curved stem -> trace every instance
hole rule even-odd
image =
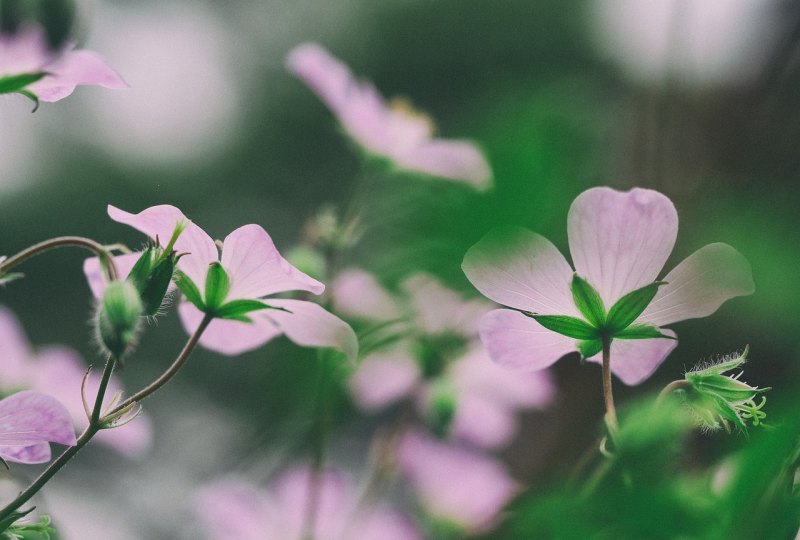
[[[0,275],[21,263],[29,259],[52,249],[63,247],[78,247],[86,249],[94,253],[103,260],[108,279],[111,281],[118,279],[118,272],[112,256],[104,246],[93,240],[87,238],[76,236],[64,236],[47,240],[31,246],[0,263]]]
[[[688,389],[692,387],[689,382],[682,379],[672,381],[672,382],[665,386],[659,394],[657,398],[657,403],[661,403],[665,398],[673,392],[679,390]]]
[[[105,366],[95,402],[90,420],[90,425],[99,425],[102,407],[106,392],[116,361],[116,359],[111,355],[109,355],[107,360]]]
[[[618,429],[618,425],[616,411],[613,398],[611,373],[610,366],[610,354],[611,338],[603,336],[602,341],[602,364],[603,392],[606,411],[606,417],[609,428],[613,436]]]

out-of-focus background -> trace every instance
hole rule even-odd
[[[484,148],[495,173],[495,188],[484,195],[452,183],[393,177],[376,180],[367,193],[369,233],[353,255],[353,262],[373,271],[391,286],[416,269],[430,270],[455,289],[473,293],[459,267],[465,250],[496,224],[519,224],[543,234],[567,253],[566,214],[573,197],[593,185],[653,187],[669,196],[678,208],[681,230],[668,269],[705,243],[721,241],[738,248],[752,264],[757,293],[728,302],[713,317],[674,324],[681,343],[657,373],[638,388],[617,384],[618,401],[658,389],[696,363],[751,345],[746,380],[755,385],[773,387],[769,402],[782,402],[798,392],[800,345],[797,308],[800,303],[800,181],[800,4],[786,0],[597,0],[565,2],[554,0],[419,0],[80,1],[73,31],[81,46],[100,52],[131,86],[124,91],[81,86],[72,97],[31,114],[26,98],[2,96],[0,105],[0,253],[9,255],[37,241],[67,233],[138,247],[141,235],[106,218],[107,203],[134,212],[155,204],[173,203],[216,238],[247,222],[264,225],[284,253],[301,240],[304,226],[326,203],[343,204],[361,168],[358,157],[323,104],[284,68],[285,53],[303,41],[319,41],[387,95],[403,95],[434,118],[441,136],[472,138]],[[306,451],[316,376],[315,353],[279,340],[254,352],[230,359],[200,349],[170,388],[145,403],[158,435],[150,458],[134,462],[101,447],[88,449],[45,494],[42,504],[78,538],[193,539],[188,496],[199,483],[229,469],[271,471]],[[528,415],[520,437],[503,453],[515,475],[536,488],[554,483],[593,439],[603,411],[598,367],[578,365],[577,358],[557,363],[558,402],[547,411]],[[33,344],[65,343],[79,350],[90,363],[99,359],[89,340],[92,300],[81,271],[82,253],[64,252],[45,255],[25,265],[26,278],[0,291],[0,302],[17,312]],[[174,311],[150,328],[121,376],[130,389],[146,383],[176,355],[186,337]],[[369,430],[344,415],[340,419],[333,451],[341,461],[358,463]],[[709,436],[698,441],[698,460],[730,444],[730,438]]]

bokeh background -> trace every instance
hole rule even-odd
[[[696,363],[751,345],[747,381],[772,388],[770,403],[794,397],[800,377],[800,228],[797,224],[800,199],[800,5],[793,1],[685,0],[498,0],[354,0],[106,1],[80,2],[72,30],[81,45],[100,52],[132,86],[123,92],[84,87],[62,103],[44,105],[33,115],[25,98],[2,96],[0,105],[0,253],[9,254],[53,235],[76,234],[137,247],[142,237],[106,218],[107,203],[134,212],[155,204],[173,203],[216,238],[248,222],[263,224],[284,253],[301,241],[305,224],[326,204],[343,205],[361,169],[359,158],[318,99],[283,69],[284,55],[299,42],[319,41],[387,95],[403,95],[435,119],[441,136],[472,138],[484,148],[495,172],[495,188],[484,195],[454,183],[379,176],[370,185],[365,212],[369,230],[351,261],[374,272],[390,287],[416,269],[428,270],[456,289],[473,294],[459,267],[465,250],[496,224],[519,224],[543,234],[567,253],[566,214],[573,197],[590,186],[650,187],[669,195],[679,210],[680,232],[668,269],[705,243],[720,241],[736,246],[752,264],[757,294],[728,302],[712,317],[673,325],[681,339],[677,349],[653,377],[635,389],[616,385],[619,402],[658,389]],[[245,356],[229,358],[200,350],[169,389],[146,402],[158,435],[150,458],[132,462],[103,448],[90,448],[57,480],[42,502],[66,528],[90,538],[179,539],[196,537],[188,504],[193,487],[223,470],[263,471],[263,478],[308,450],[317,366],[315,352],[295,348],[282,339]],[[520,437],[503,453],[512,471],[536,490],[555,483],[596,435],[602,411],[599,367],[579,365],[576,357],[556,364],[559,398],[548,411],[528,414]],[[66,343],[95,363],[99,354],[89,342],[92,301],[81,271],[82,253],[64,252],[42,256],[23,267],[28,278],[0,291],[0,301],[18,313],[33,344]],[[186,338],[173,311],[146,332],[137,354],[120,374],[130,389],[146,383],[176,355]],[[358,463],[370,428],[345,407],[338,417],[333,453],[340,461]],[[703,461],[731,444],[729,437],[708,436],[697,441],[696,459]]]

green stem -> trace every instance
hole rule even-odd
[[[672,381],[672,382],[665,386],[659,394],[657,398],[657,403],[661,403],[669,395],[674,392],[678,390],[690,389],[692,387],[688,381],[681,379]]]
[[[116,359],[111,355],[109,355],[106,362],[92,413],[90,420],[90,425],[100,425],[99,422],[106,391],[116,362]]]
[[[118,272],[112,256],[104,246],[90,239],[77,236],[64,236],[47,240],[29,247],[13,256],[0,263],[0,275],[4,274],[14,267],[29,259],[52,249],[63,247],[78,247],[86,249],[94,253],[104,261],[103,266],[110,281],[118,280]]]
[[[618,424],[612,389],[612,382],[610,366],[610,356],[611,338],[604,336],[602,339],[602,364],[603,392],[606,411],[606,421],[613,436],[618,430]]]

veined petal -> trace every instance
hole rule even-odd
[[[386,406],[408,395],[415,387],[420,377],[420,370],[416,361],[406,352],[402,350],[370,354],[360,364],[349,380],[349,388],[357,404],[365,410],[374,411]]]
[[[340,272],[331,285],[332,299],[335,311],[345,316],[378,321],[389,321],[400,318],[403,314],[397,302],[385,288],[371,274],[359,269],[351,268]]]
[[[636,188],[623,193],[606,187],[590,189],[580,194],[571,205],[568,216],[568,230],[570,250],[576,272],[590,283],[601,294],[607,309],[625,294],[655,281],[673,248],[677,234],[678,218],[673,204],[665,195],[652,190]]]
[[[215,319],[210,323],[201,337],[199,343],[206,348],[225,355],[234,356],[258,348],[282,333],[269,319],[256,316],[257,311],[248,315],[253,319],[250,323],[233,320]],[[193,334],[199,326],[204,314],[189,302],[183,302],[177,307],[184,328],[189,334]]]
[[[43,442],[28,446],[4,448],[0,447],[0,457],[7,461],[12,462],[26,464],[36,464],[49,462],[51,458],[51,450],[48,442]]]
[[[703,247],[688,257],[672,270],[663,280],[667,283],[661,287],[653,300],[639,318],[640,321],[659,326],[683,320],[708,316],[715,312],[725,301],[735,297],[749,295],[755,291],[749,262],[737,251],[724,243],[714,243]]]
[[[187,253],[179,260],[178,267],[202,290],[205,283],[208,265],[219,260],[217,247],[211,237],[194,223],[190,223],[177,239],[174,248],[178,253]],[[188,218],[176,207],[169,205],[161,205],[150,207],[136,214],[128,213],[109,204],[108,214],[113,220],[130,226],[146,235],[152,239],[158,238],[161,246],[165,247],[179,222],[189,222]]]
[[[654,339],[628,340],[616,339],[612,342],[610,354],[610,365],[612,373],[627,385],[638,385],[651,376],[658,367],[678,344],[676,339],[656,338]],[[602,353],[587,359],[592,362],[602,363]],[[663,334],[673,337],[677,335],[670,329],[661,329]]]
[[[474,143],[464,140],[449,140],[436,138],[426,140],[421,144],[409,149],[396,157],[396,164],[402,168],[427,174],[449,180],[464,181],[476,189],[483,190],[488,189],[492,182],[492,171],[483,153]]]
[[[45,70],[50,74],[27,87],[43,101],[54,102],[68,96],[72,93],[77,85],[95,85],[113,89],[127,88],[128,86],[119,74],[114,70],[97,54],[86,50],[64,52],[62,56],[55,61],[45,66]]]
[[[83,270],[91,291],[95,298],[100,298],[107,284],[105,276],[97,257],[92,257],[85,260],[83,264]],[[128,275],[142,254],[137,252],[115,256],[113,258],[119,273],[119,279],[125,279]]]
[[[431,335],[451,332],[473,338],[477,332],[478,322],[481,316],[491,308],[491,304],[479,299],[465,300],[460,295],[444,286],[434,277],[424,273],[418,273],[404,280],[401,286],[409,297],[419,326],[425,333]]]
[[[231,287],[227,299],[257,299],[273,293],[295,290],[301,290],[319,294],[324,291],[324,285],[297,269],[281,256],[267,232],[259,225],[251,224],[238,228],[228,235],[224,241],[221,262],[231,281]]]
[[[264,318],[271,321],[291,340],[300,345],[311,347],[332,347],[343,351],[350,360],[354,361],[357,355],[358,345],[356,335],[349,325],[317,304],[312,302],[299,300],[279,299],[268,299],[267,302],[271,305],[284,308],[289,311],[269,309],[252,313],[253,319]]]
[[[462,268],[468,278],[479,291],[490,299],[507,306],[540,314],[581,316],[573,302],[570,288],[573,272],[566,260],[554,245],[542,236],[518,227],[502,227],[492,231],[469,249],[464,258]]]
[[[31,391],[23,391],[12,395],[0,401],[0,447],[15,447],[30,446],[43,442],[54,442],[65,445],[76,445],[76,437],[69,414],[65,407],[55,399],[40,393]]]
[[[575,340],[546,329],[533,319],[513,310],[499,309],[488,312],[481,320],[480,327],[481,339],[491,358],[500,365],[507,368],[532,371],[546,368],[568,353],[576,351],[576,344]]]

